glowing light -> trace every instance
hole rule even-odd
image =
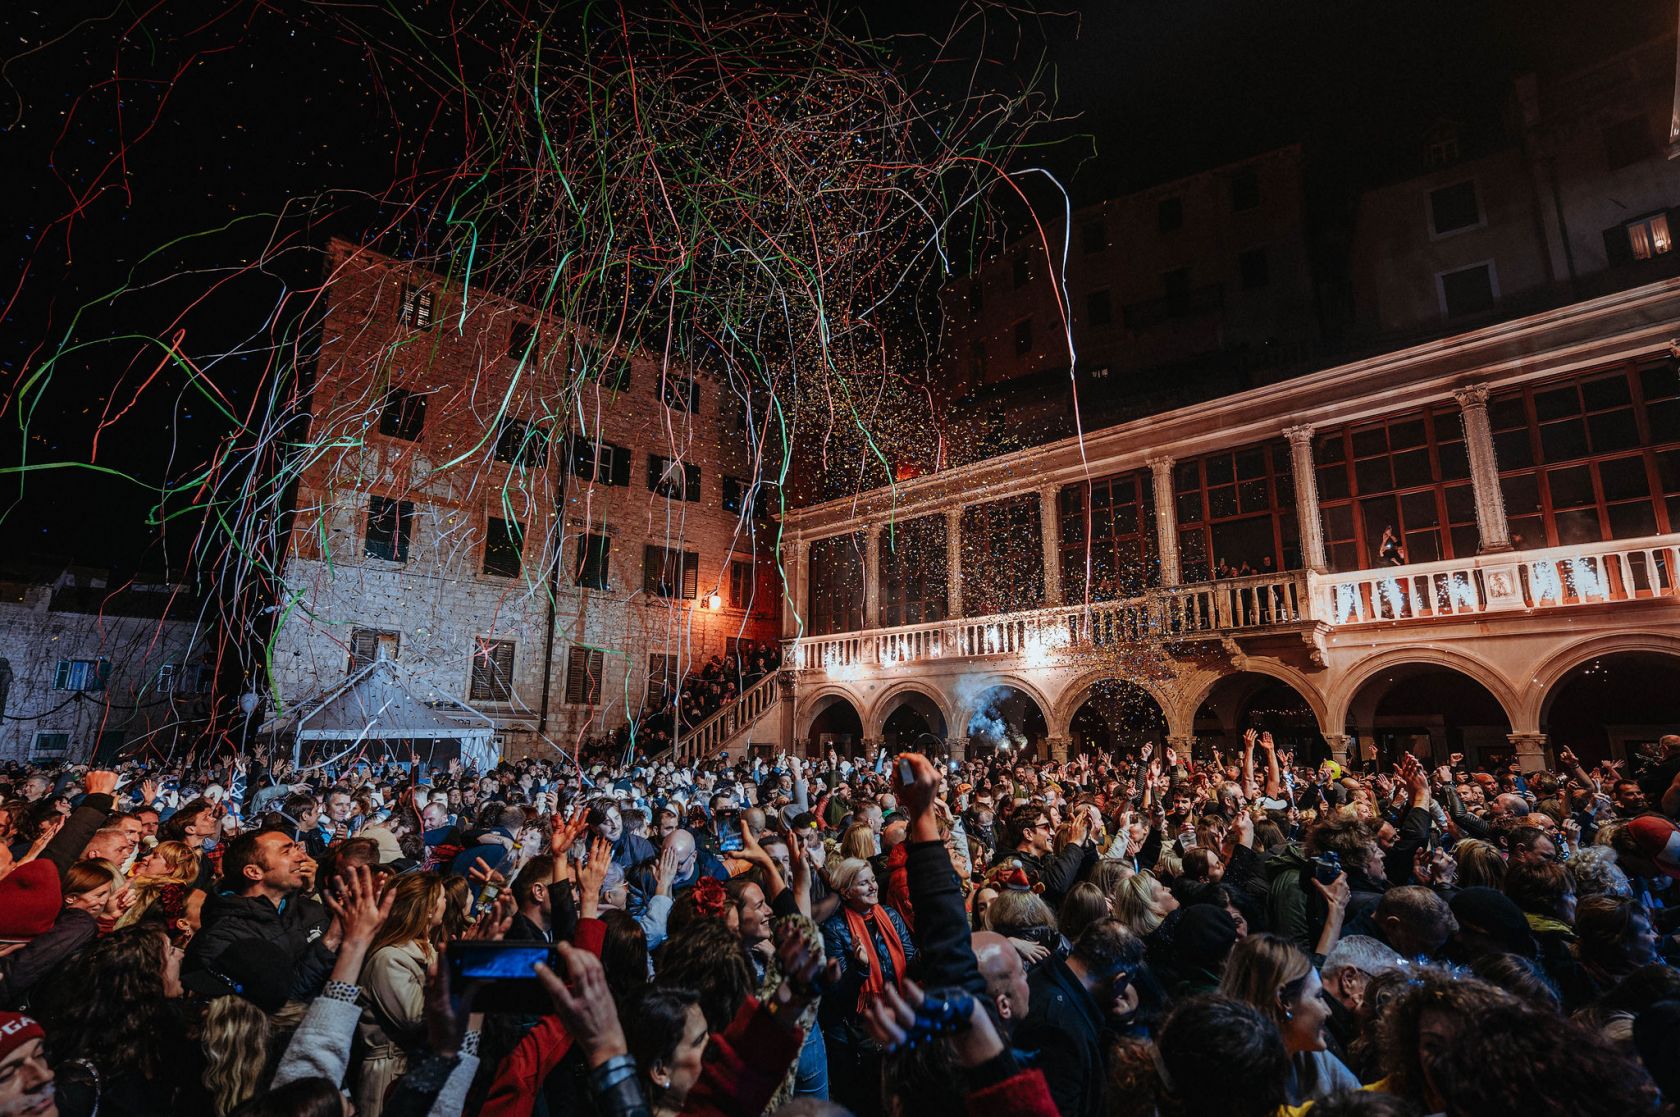
[[[722,597],[719,593],[713,592],[707,600],[707,607],[714,611],[721,610],[723,606],[723,601]]]

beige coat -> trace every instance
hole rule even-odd
[[[366,961],[361,976],[364,1006],[357,1030],[364,1052],[354,1098],[358,1113],[364,1117],[380,1117],[386,1092],[390,1085],[408,1069],[406,1051],[423,1041],[423,1017],[426,970],[432,956],[429,948],[412,943],[381,948]]]

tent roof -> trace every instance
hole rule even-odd
[[[495,733],[493,720],[453,697],[408,668],[388,659],[376,659],[353,673],[341,683],[301,707],[293,722],[299,740],[488,739]],[[280,728],[277,723],[264,727],[265,732]]]

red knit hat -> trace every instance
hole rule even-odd
[[[52,926],[62,905],[62,894],[56,865],[46,860],[34,860],[20,866],[0,880],[0,939],[29,939],[43,933]]]
[[[33,1039],[44,1039],[43,1028],[33,1019],[17,1012],[0,1011],[0,1060],[4,1059],[19,1047]]]
[[[1632,837],[1639,853],[1652,860],[1661,871],[1671,878],[1680,879],[1680,828],[1673,822],[1661,816],[1652,814],[1637,817],[1626,824],[1626,829]]]

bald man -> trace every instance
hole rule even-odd
[[[674,852],[678,863],[676,876],[671,887],[674,894],[694,885],[703,876],[710,876],[720,881],[727,881],[730,875],[718,859],[697,846],[693,836],[687,829],[676,829],[665,840],[663,848]]]
[[[1029,1006],[1030,990],[1025,971],[1018,953],[1005,937],[991,930],[972,933],[970,941],[981,975],[985,982],[987,995],[992,998],[1002,1020],[1011,1033],[1026,1018]]]

